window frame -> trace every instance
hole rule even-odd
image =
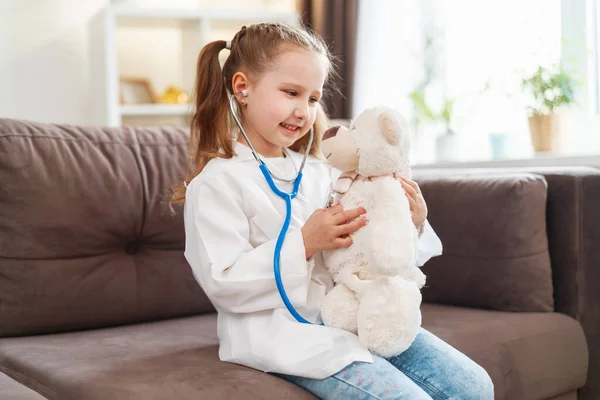
[[[562,37],[563,37],[561,62],[569,70],[576,71],[584,84],[576,90],[576,103],[580,109],[591,115],[600,115],[600,20],[600,0],[561,0]]]
[[[593,24],[592,28],[594,33],[593,36],[593,52],[592,57],[594,65],[593,72],[594,70],[594,81],[595,91],[594,95],[595,109],[595,114],[600,115],[600,0],[592,0],[592,8],[591,12],[592,16]]]

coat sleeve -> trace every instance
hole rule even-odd
[[[428,260],[436,256],[441,255],[443,250],[441,241],[427,220],[426,219],[423,229],[423,233],[419,239],[418,246],[418,252],[416,262],[416,266],[419,267],[423,266]]]
[[[186,208],[186,230],[193,229],[193,244],[186,239],[186,256],[190,262],[195,277],[215,307],[220,310],[235,313],[247,313],[283,307],[284,305],[275,283],[273,264],[276,238],[254,247],[249,242],[249,225],[241,194],[231,190],[231,185],[226,185],[217,178],[201,180],[188,188],[187,200],[190,206]],[[306,307],[310,274],[309,263],[306,259],[304,243],[301,230],[289,230],[281,250],[280,263],[281,276],[287,294],[294,307]]]

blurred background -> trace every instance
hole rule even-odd
[[[413,123],[412,162],[418,165],[445,165],[542,160],[547,163],[584,158],[600,159],[600,0],[186,0],[0,0],[0,117],[69,124],[118,126],[137,125],[187,125],[194,108],[189,104],[197,55],[204,44],[213,40],[229,40],[241,26],[262,21],[278,21],[293,24],[306,23],[323,36],[339,60],[336,88],[324,102],[331,117],[342,122],[370,106],[383,103],[397,108]]]

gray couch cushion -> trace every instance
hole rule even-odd
[[[200,313],[214,310],[195,280],[183,255],[184,237],[182,215],[170,216],[167,201],[169,187],[179,180],[185,158],[187,140],[183,129],[169,128],[87,128],[64,125],[52,125],[0,119],[0,336],[44,333],[105,326]]]
[[[459,174],[442,177],[438,175],[428,176],[421,171],[417,176],[430,211],[429,220],[441,239],[444,249],[442,256],[434,258],[426,264],[423,270],[428,277],[427,286],[423,290],[424,301],[507,311],[554,311],[552,275],[546,230],[546,208],[547,188],[545,179],[541,176],[527,173],[473,174]]]

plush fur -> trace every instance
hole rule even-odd
[[[340,127],[334,137],[325,138],[322,145],[323,153],[333,167],[346,171],[352,167],[360,176],[339,199],[345,209],[365,207],[368,224],[353,234],[353,245],[348,248],[331,250],[324,253],[325,263],[337,286],[326,295],[321,310],[324,324],[357,333],[362,343],[375,353],[387,357],[399,354],[409,347],[417,335],[421,322],[420,304],[421,298],[420,288],[425,284],[425,275],[415,265],[418,241],[418,234],[411,218],[409,203],[404,190],[393,174],[400,174],[407,177],[411,175],[408,159],[409,145],[409,134],[405,120],[397,111],[386,107],[375,107],[364,111],[354,119],[349,129]]]

